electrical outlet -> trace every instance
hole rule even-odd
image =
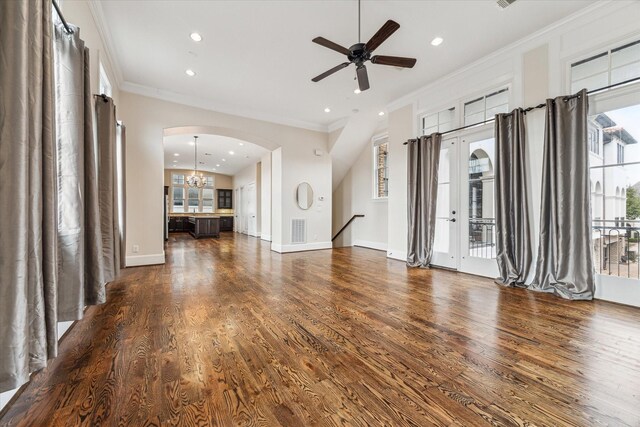
[[[133,253],[138,253],[139,251],[139,245],[133,245],[132,250]]]

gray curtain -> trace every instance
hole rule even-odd
[[[57,316],[56,167],[56,151],[54,133],[53,68],[52,43],[52,13],[51,0],[25,0],[21,1],[0,1],[0,183],[0,243],[0,392],[15,388],[28,381],[30,372],[46,367],[47,359],[54,357],[57,351]]]
[[[98,152],[98,181],[99,195],[100,227],[102,235],[102,246],[104,265],[104,278],[106,282],[111,282],[119,275],[121,252],[120,233],[118,219],[119,203],[117,173],[116,126],[115,106],[111,97],[95,97],[95,105]]]
[[[530,288],[540,291],[554,293],[564,298],[576,300],[592,299],[595,292],[590,210],[589,156],[587,137],[588,97],[586,90],[582,90],[578,95],[547,100],[547,108],[543,165],[540,237],[535,278]]]
[[[126,186],[126,164],[125,160],[126,156],[126,127],[123,123],[118,126],[119,134],[119,150],[120,172],[119,176],[120,178],[118,190],[119,201],[120,229],[120,268],[126,268],[126,259],[125,255],[126,253],[126,206],[125,202]]]
[[[74,34],[67,34],[61,23],[55,26],[56,116],[56,130],[58,157],[58,217],[59,273],[58,317],[60,321],[80,320],[85,306],[105,302],[105,286],[98,198],[95,140],[93,136],[92,99],[90,85],[90,63],[89,52],[80,38],[79,29],[72,26]]]
[[[414,267],[428,267],[432,257],[435,232],[435,220],[438,184],[438,170],[442,135],[435,133],[429,136],[423,136],[416,141],[408,143],[408,240],[407,265]]]
[[[497,260],[500,276],[497,280],[498,283],[513,286],[523,286],[533,267],[533,243],[531,233],[529,191],[526,178],[527,170],[525,115],[522,109],[517,109],[508,114],[496,114],[495,129],[496,155],[495,161],[496,215],[496,234]]]

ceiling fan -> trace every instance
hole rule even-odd
[[[361,43],[360,24],[360,0],[358,0],[358,34],[359,42],[353,45],[348,49],[322,37],[317,37],[312,40],[313,42],[343,54],[347,56],[348,62],[344,62],[313,78],[312,81],[317,82],[348,66],[352,63],[356,65],[356,74],[360,91],[364,91],[370,88],[365,62],[370,61],[374,64],[393,66],[407,68],[412,68],[416,62],[416,58],[412,58],[378,55],[372,55],[373,51],[378,47],[397,30],[401,27],[399,24],[392,20],[388,20],[371,38],[367,43]]]

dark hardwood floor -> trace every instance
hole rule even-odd
[[[108,287],[108,303],[90,308],[63,340],[59,356],[34,378],[0,421],[2,425],[41,426],[157,425],[372,426],[522,425],[640,426],[640,310],[604,302],[568,302],[553,296],[496,286],[491,280],[439,270],[407,269],[403,263],[386,259],[384,253],[358,247],[282,255],[269,251],[269,245],[254,238],[224,233],[220,239],[195,240],[187,235],[172,237],[167,249],[167,265],[126,269],[122,278]]]

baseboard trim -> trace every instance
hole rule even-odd
[[[364,240],[355,240],[353,244],[353,246],[363,247],[366,248],[383,251],[387,252],[387,244],[385,243],[368,241]]]
[[[387,258],[389,258],[401,261],[406,262],[407,256],[407,255],[406,251],[401,251],[387,250]]]
[[[129,267],[151,265],[165,264],[165,252],[163,251],[162,253],[158,254],[128,256],[126,256],[126,266]]]
[[[280,253],[286,253],[308,251],[317,250],[332,249],[332,242],[316,242],[314,243],[300,244],[296,244],[284,245],[272,243],[271,250]]]
[[[261,234],[261,239],[267,241],[271,242],[271,235]]]

